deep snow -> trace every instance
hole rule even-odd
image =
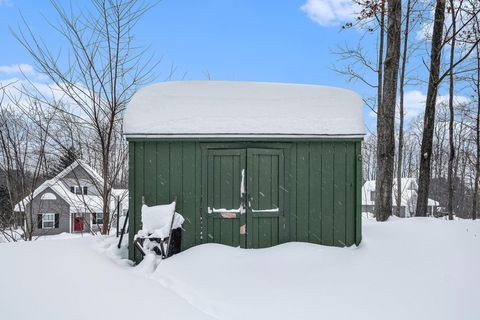
[[[11,320],[33,319],[37,320],[116,319],[148,319],[152,318],[173,319],[212,319],[201,313],[174,293],[140,274],[124,260],[120,260],[115,254],[113,239],[102,239],[100,243],[98,237],[85,237],[75,239],[26,242],[0,245],[0,319]]]
[[[0,314],[0,319],[126,319],[156,317],[166,319],[464,319],[479,319],[480,223],[462,220],[448,221],[429,218],[391,219],[384,224],[364,219],[364,238],[360,247],[334,248],[302,243],[290,243],[267,249],[247,250],[211,244],[198,246],[159,263],[150,259],[135,268],[119,257],[126,252],[115,250],[115,239],[92,237],[64,240],[38,241],[30,243],[0,244]]]

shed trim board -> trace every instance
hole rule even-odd
[[[216,140],[221,139],[266,139],[264,140],[278,139],[282,140],[301,139],[363,139],[364,134],[353,135],[349,134],[343,135],[338,134],[332,135],[323,134],[319,135],[293,134],[237,134],[231,133],[233,134],[125,134],[127,139],[149,139],[153,138],[162,139],[212,139]]]

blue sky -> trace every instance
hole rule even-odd
[[[135,32],[137,44],[150,47],[159,56],[164,56],[157,81],[163,81],[172,63],[177,67],[177,77],[188,79],[206,79],[208,73],[213,80],[236,80],[305,83],[344,87],[355,90],[365,97],[373,91],[358,83],[350,83],[330,68],[338,58],[330,52],[338,45],[348,43],[355,46],[362,34],[356,30],[341,31],[341,24],[352,19],[350,0],[163,0],[143,17]],[[20,22],[20,14],[24,16],[30,27],[54,50],[61,49],[62,43],[59,38],[49,27],[47,21],[53,24],[56,18],[49,0],[0,0],[0,80],[19,76],[11,68],[20,64],[33,65],[32,58],[13,37],[9,28],[17,30]],[[362,39],[362,46],[375,49],[375,40],[372,36]],[[366,124],[370,127],[374,126],[375,119],[365,107]],[[416,99],[423,98],[423,92],[418,90]],[[71,0],[81,6],[88,2]],[[67,6],[69,1],[64,1]]]
[[[186,79],[204,79],[208,71],[213,79],[271,81],[325,84],[337,86],[353,87],[328,68],[336,59],[329,52],[339,41],[354,41],[358,35],[356,31],[340,32],[340,25],[322,26],[310,19],[300,8],[306,0],[271,1],[239,0],[163,0],[142,18],[136,32],[138,44],[150,45],[157,54],[164,56],[164,68],[173,62],[181,74],[186,73]],[[47,29],[45,18],[51,21],[55,18],[50,3],[46,0],[9,0],[7,5],[0,6],[0,36],[4,50],[0,52],[1,65],[8,65],[22,63],[31,63],[31,58],[10,34],[9,27],[16,29],[20,12],[46,41],[55,46],[57,37]]]

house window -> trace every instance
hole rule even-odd
[[[100,212],[96,213],[92,213],[92,223],[95,224],[103,224],[103,212]]]
[[[71,186],[70,189],[71,192],[75,194],[82,195],[87,195],[88,189],[86,186],[81,187],[79,186]]]
[[[54,228],[55,226],[55,214],[51,213],[47,213],[42,215],[42,227],[43,229],[47,229]]]
[[[370,196],[371,201],[373,201],[373,203],[376,199],[376,195],[375,191],[371,191]]]

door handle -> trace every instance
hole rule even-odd
[[[248,208],[251,209],[252,209],[252,204],[251,202],[253,201],[253,197],[249,195],[247,196],[248,200],[247,198],[248,204]]]

